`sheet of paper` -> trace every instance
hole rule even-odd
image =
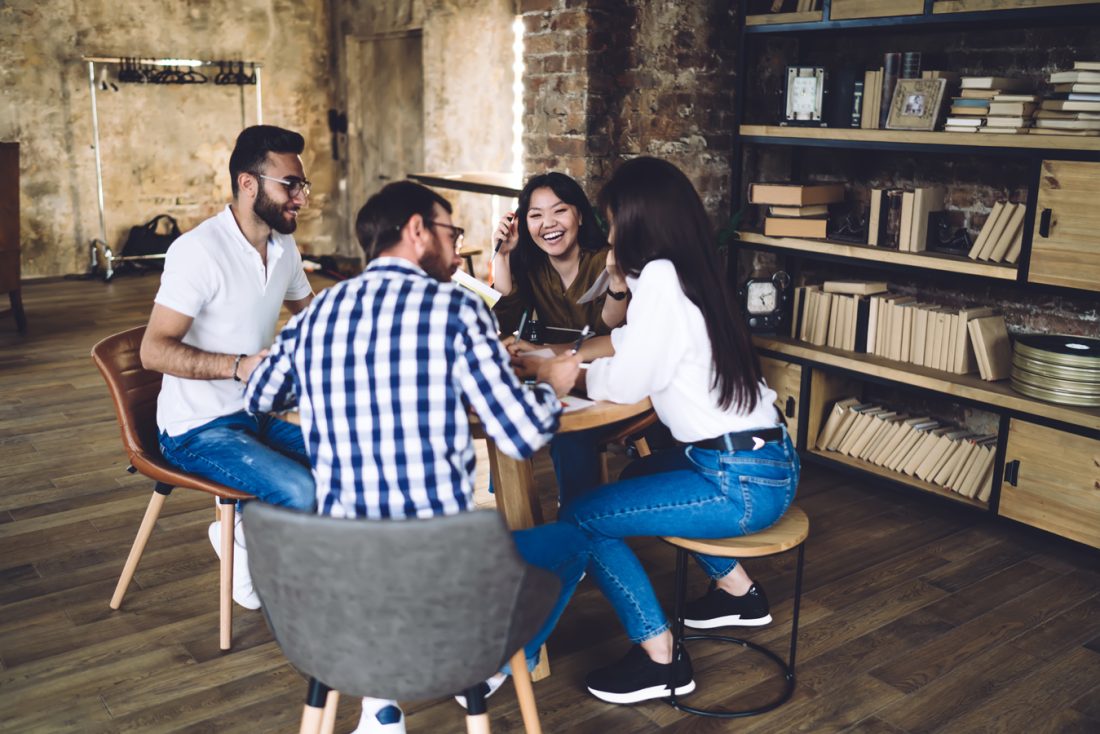
[[[563,412],[569,413],[595,405],[595,401],[590,400],[571,395],[567,395],[561,399],[563,406]]]
[[[452,280],[456,283],[470,290],[482,298],[491,309],[501,297],[501,293],[490,286],[474,278],[462,270],[457,270],[452,276]]]
[[[584,304],[594,300],[606,292],[608,288],[610,280],[610,275],[606,269],[601,272],[591,287],[578,299],[577,304]]]
[[[554,351],[548,348],[542,348],[529,351],[522,352],[520,356],[525,357],[532,357],[542,359],[554,358],[555,354]]]

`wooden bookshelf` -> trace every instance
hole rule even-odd
[[[1100,137],[1085,137],[1046,135],[996,135],[992,134],[885,130],[867,130],[856,128],[813,128],[772,125],[741,125],[739,129],[742,137],[769,138],[778,141],[804,141],[803,144],[838,143],[851,144],[851,147],[898,146],[945,146],[962,148],[1018,150],[1047,150],[1065,152],[1081,152],[1100,153]]]
[[[848,370],[859,374],[891,381],[907,386],[930,390],[947,396],[969,400],[989,406],[994,410],[1005,410],[1027,416],[1035,416],[1100,432],[1100,408],[1085,408],[1061,405],[1030,398],[1012,390],[1007,381],[989,382],[980,379],[976,374],[960,375],[895,361],[872,355],[818,346],[786,337],[754,335],[754,341],[757,348],[773,356],[786,356],[817,364]]]
[[[973,498],[966,497],[946,488],[900,472],[895,472],[865,461],[847,456],[838,452],[821,450],[815,448],[807,449],[807,453],[826,461],[849,466],[885,479],[911,486],[930,493],[945,497],[958,502],[983,509],[987,509],[988,504]]]
[[[1097,4],[1097,0],[939,0],[933,4],[932,14],[945,14],[974,12],[1011,10]]]
[[[819,10],[815,11],[791,12],[754,15],[746,16],[746,26],[761,26],[783,24],[800,23],[819,22],[823,20],[823,11]]]
[[[770,237],[754,232],[738,232],[738,238],[741,242],[766,246],[771,248],[864,260],[941,271],[1013,281],[1017,280],[1017,269],[1015,265],[974,261],[964,257],[932,253],[901,252],[893,249],[825,240],[817,240],[782,237]]]

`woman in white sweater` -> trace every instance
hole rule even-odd
[[[594,696],[613,703],[631,703],[668,696],[673,672],[677,695],[694,690],[693,672],[686,653],[674,662],[671,629],[644,570],[624,539],[634,536],[727,537],[755,532],[776,523],[792,501],[799,477],[799,460],[774,404],[776,394],[763,382],[757,355],[716,256],[712,230],[700,198],[687,177],[671,163],[651,158],[638,158],[621,165],[604,188],[599,202],[611,226],[609,239],[632,294],[625,325],[611,332],[612,356],[595,360],[587,371],[587,391],[590,398],[630,403],[649,396],[659,417],[683,446],[634,462],[618,482],[601,487],[565,506],[559,519],[576,524],[593,539],[591,571],[635,644],[622,660],[588,674],[585,684]],[[694,627],[765,624],[771,621],[766,598],[735,559],[696,556],[703,570],[714,580],[708,593],[687,606],[685,624]]]

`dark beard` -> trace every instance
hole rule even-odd
[[[264,186],[259,186],[257,196],[253,209],[255,214],[273,230],[281,234],[291,234],[296,230],[297,222],[296,218],[289,221],[284,217],[283,205],[276,204],[266,193]]]
[[[419,263],[420,267],[430,276],[436,280],[442,282],[450,282],[454,269],[451,264],[450,259],[445,257],[442,253],[440,241],[433,231],[432,236],[436,247],[422,256]]]

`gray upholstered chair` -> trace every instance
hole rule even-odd
[[[555,575],[526,564],[519,556],[498,513],[482,511],[422,520],[347,520],[308,515],[252,501],[244,510],[250,570],[271,630],[291,664],[311,678],[301,732],[314,732],[333,725],[337,693],[412,701],[466,692],[468,732],[489,732],[481,683],[510,661],[527,734],[541,731],[522,646],[533,638],[553,608],[561,587]]]

